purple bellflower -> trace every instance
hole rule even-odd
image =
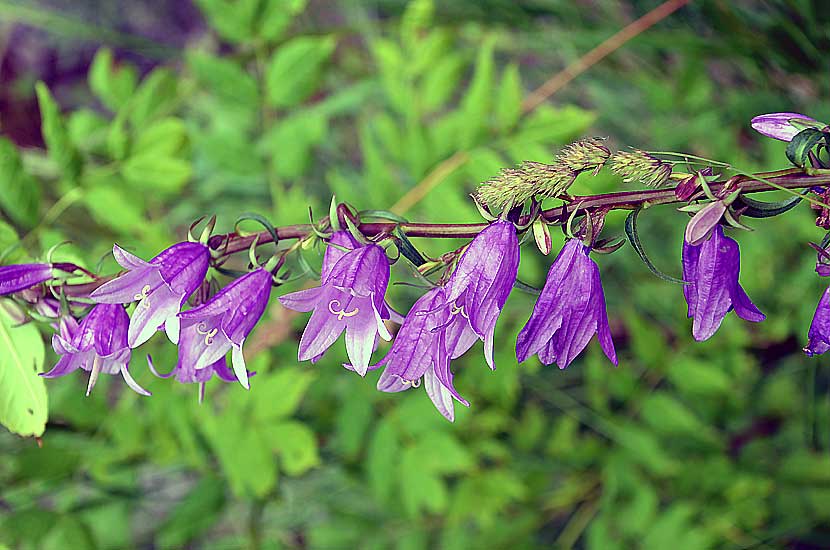
[[[713,230],[709,238],[698,245],[689,244],[684,240],[682,253],[683,279],[687,284],[683,287],[684,295],[688,305],[688,317],[693,318],[692,334],[697,341],[707,340],[716,332],[727,313],[734,308],[738,316],[748,321],[759,322],[765,320],[765,315],[754,305],[738,282],[740,267],[739,245],[736,241],[724,235],[722,226],[718,225]]]
[[[803,348],[803,352],[808,356],[819,355],[827,352],[830,348],[830,288],[827,288],[821,297],[814,314],[808,333],[808,344]],[[819,260],[816,265],[816,272],[823,277],[830,276],[830,264],[826,263],[829,258],[826,250],[819,248]]]
[[[467,322],[461,317],[450,313],[442,304],[447,303],[443,287],[436,287],[429,291],[416,302],[404,320],[387,355],[371,369],[387,366],[376,385],[378,389],[385,392],[400,392],[419,385],[422,381],[428,395],[439,412],[449,420],[454,421],[453,398],[468,407],[468,402],[459,395],[453,385],[453,375],[450,369],[451,355],[454,349],[464,346],[468,349],[477,339],[474,334],[470,343],[459,345],[457,340],[462,334]]]
[[[259,268],[230,283],[204,304],[178,314],[180,322],[180,336],[178,362],[173,372],[181,383],[206,382],[214,373],[225,381],[233,381],[234,377],[229,371],[225,357],[232,349],[232,366],[235,377],[245,388],[249,388],[248,373],[245,364],[242,348],[245,340],[263,314],[268,303],[272,284],[272,276],[266,269]]]
[[[134,348],[144,343],[163,325],[172,343],[178,343],[180,326],[177,315],[187,299],[201,284],[209,267],[210,251],[206,245],[196,242],[182,242],[169,247],[148,262],[133,255],[115,245],[112,250],[116,261],[129,272],[97,288],[90,296],[97,303],[123,304],[139,301],[131,317],[128,335],[128,344]]]
[[[79,268],[73,264],[67,263],[57,263],[53,264],[45,263],[30,263],[28,264],[17,264],[0,266],[0,296],[11,294],[34,287],[51,279],[54,277],[53,269],[71,273]]]
[[[752,128],[763,135],[775,139],[788,142],[792,140],[800,131],[808,127],[821,128],[825,126],[825,124],[805,115],[798,113],[783,112],[779,113],[773,113],[756,116],[751,121]]]
[[[390,310],[383,301],[390,275],[389,262],[383,249],[375,244],[366,244],[344,252],[331,245],[326,251],[321,276],[321,286],[288,294],[279,298],[284,307],[301,312],[313,311],[299,344],[298,357],[300,361],[309,360],[315,363],[345,330],[346,347],[349,360],[355,371],[362,376],[367,372],[371,355],[376,346],[378,336],[391,341],[391,336],[383,321],[390,318]],[[332,243],[348,247],[359,243],[348,242],[340,231],[332,236]]]
[[[549,269],[545,285],[535,305],[529,320],[519,333],[516,348],[517,358],[521,363],[536,353],[543,364],[548,365],[555,363],[562,369],[566,368],[585,348],[596,333],[603,352],[614,365],[618,363],[608,323],[604,296],[597,264],[589,257],[590,247],[586,246],[578,239],[571,239],[565,244]]]
[[[485,358],[491,369],[495,368],[493,355],[495,326],[499,315],[509,295],[517,276],[519,261],[519,246],[515,227],[512,223],[500,220],[493,223],[476,236],[464,252],[446,286],[446,298],[445,307],[449,307],[451,316],[459,316],[464,319],[458,327],[459,334],[455,345],[450,348],[451,357],[455,358],[466,352],[475,341],[473,335],[484,342]]]
[[[95,384],[100,373],[113,374],[121,374],[129,387],[141,395],[150,396],[149,392],[141,387],[132,377],[128,370],[131,350],[127,342],[129,318],[123,306],[119,304],[97,304],[79,324],[74,318],[67,316],[61,318],[59,334],[53,335],[52,346],[61,358],[52,370],[40,375],[49,378],[60,377],[81,368],[90,372],[89,381],[86,394],[90,393]]]

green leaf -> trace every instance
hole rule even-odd
[[[187,142],[187,130],[183,120],[178,118],[171,117],[158,120],[139,132],[131,151],[134,156],[139,156],[144,154],[171,157],[179,153]]]
[[[438,110],[448,102],[458,87],[465,63],[464,58],[455,53],[448,53],[437,61],[434,66],[421,77],[420,92],[420,100],[423,107],[426,111],[433,111]]]
[[[265,438],[264,443],[280,456],[281,470],[290,476],[297,476],[320,464],[317,441],[314,432],[305,424],[295,421],[286,421],[267,425],[261,428]]]
[[[432,26],[432,20],[434,12],[434,6],[432,0],[410,0],[407,5],[401,18],[401,38],[403,43],[413,49],[419,41],[419,35]]]
[[[6,308],[14,306],[8,301],[0,302],[0,422],[12,432],[25,436],[40,436],[44,433],[47,417],[47,397],[44,379],[37,375],[43,370],[45,350],[42,337],[33,323],[17,327]]]
[[[514,127],[520,118],[523,94],[518,65],[510,62],[504,70],[498,92],[496,108],[496,119],[499,129],[505,131]]]
[[[291,40],[282,45],[273,55],[267,67],[265,76],[269,103],[276,107],[289,107],[297,105],[306,100],[319,86],[323,67],[333,52],[336,45],[334,37],[318,37],[302,36]]]
[[[480,46],[473,76],[470,84],[461,102],[461,110],[466,121],[465,125],[461,129],[461,133],[458,137],[460,147],[466,149],[476,144],[485,134],[490,122],[492,103],[492,91],[494,87],[494,51],[495,41],[491,36]]]
[[[425,259],[409,239],[400,227],[397,225],[393,231],[393,235],[397,237],[396,244],[399,251],[404,257],[417,267],[423,265],[426,261]]]
[[[306,173],[311,163],[313,156],[313,148],[326,140],[328,126],[328,121],[323,115],[315,112],[300,111],[276,123],[262,139],[258,146],[258,151],[266,158],[273,158],[272,164],[274,173],[283,178],[291,179],[296,178]]]
[[[258,17],[258,35],[263,39],[267,41],[273,41],[279,39],[283,34],[295,17],[304,10],[307,4],[307,0],[265,0],[264,5]]]
[[[152,190],[170,194],[180,191],[192,176],[192,166],[188,161],[174,157],[158,156],[153,153],[142,153],[126,160],[122,166],[121,173],[127,182],[136,186],[140,189]]]
[[[651,261],[646,254],[638,235],[636,223],[639,214],[642,208],[640,207],[631,212],[626,218],[625,223],[625,232],[629,242],[648,269],[659,278],[666,281],[686,285],[685,281],[666,274],[659,270]]]
[[[115,113],[126,104],[135,90],[137,82],[137,72],[133,66],[125,64],[119,67],[115,67],[112,52],[107,48],[100,48],[96,53],[89,70],[88,77],[89,86],[92,91],[105,106]]]
[[[8,139],[0,137],[0,182],[2,182],[2,192],[0,192],[0,207],[14,222],[26,227],[34,227],[39,220],[39,214],[41,199],[41,189],[39,181],[34,178],[25,171],[19,154],[16,148]]]
[[[72,180],[76,178],[80,172],[81,166],[81,161],[71,141],[58,105],[55,101],[46,85],[42,82],[38,82],[35,86],[42,119],[41,128],[44,140],[47,146],[49,156],[56,164],[65,178]]]
[[[422,510],[427,512],[440,513],[446,509],[448,502],[448,495],[446,486],[441,477],[422,465],[423,453],[416,448],[409,447],[403,451],[397,472],[400,479],[401,495],[405,510],[410,517],[417,517]]]
[[[389,502],[396,489],[395,474],[399,466],[398,462],[400,455],[400,445],[396,428],[393,422],[387,418],[383,418],[378,424],[369,444],[367,452],[367,472],[369,484],[374,492],[381,501]]]
[[[706,431],[706,427],[702,423],[685,405],[666,392],[657,392],[648,396],[643,402],[641,414],[646,423],[654,428],[656,432],[686,434],[699,434]]]
[[[196,0],[197,5],[203,13],[213,29],[223,38],[232,42],[241,43],[251,39],[253,28],[253,23],[257,16],[260,4],[260,0]]]
[[[83,199],[94,220],[103,226],[108,227],[123,235],[131,235],[139,233],[146,224],[146,220],[143,215],[144,201],[141,193],[128,188],[123,179],[116,175],[110,174],[97,174],[93,172],[85,176],[84,183],[87,190]]]
[[[201,51],[190,51],[187,56],[187,61],[197,80],[202,84],[212,93],[223,100],[241,103],[246,106],[256,106],[259,102],[259,92],[256,80],[239,64],[232,60],[215,57]]]
[[[181,547],[213,526],[222,510],[225,503],[225,495],[224,482],[214,477],[206,476],[199,480],[195,487],[173,508],[157,532],[156,544],[163,548]]]
[[[786,154],[789,160],[797,166],[802,167],[810,165],[809,158],[809,154],[813,149],[817,145],[824,139],[825,135],[823,132],[814,128],[807,128],[797,133],[788,144],[786,150]]]
[[[257,383],[256,391],[251,396],[253,410],[252,414],[257,420],[268,421],[292,415],[298,407],[301,400],[309,386],[316,376],[315,372],[301,367],[283,367],[274,373],[270,373]]]
[[[27,253],[20,245],[20,239],[17,233],[13,227],[0,219],[0,265],[4,264],[25,263],[30,259]]]
[[[128,112],[127,116],[134,128],[140,129],[156,118],[167,115],[172,109],[178,98],[178,82],[176,76],[171,70],[164,68],[157,68],[143,80],[126,108]]]

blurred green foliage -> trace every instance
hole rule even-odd
[[[532,306],[532,297],[514,292],[498,325],[497,371],[486,369],[479,346],[456,362],[458,388],[472,403],[451,425],[440,416],[420,389],[388,396],[340,367],[344,355],[339,345],[315,366],[296,363],[296,338],[305,321],[273,304],[252,338],[252,390],[210,383],[206,404],[198,405],[195,388],[155,379],[143,367],[144,351],[152,352],[157,365],[174,365],[176,351],[159,337],[134,354],[132,372],[154,395],[145,399],[106,379],[85,399],[83,375],[43,382],[29,366],[43,367],[43,346],[32,325],[14,329],[6,312],[0,314],[0,421],[19,434],[41,433],[46,415],[11,417],[7,388],[48,389],[48,420],[41,447],[8,432],[0,433],[0,543],[15,548],[484,548],[579,547],[591,549],[822,548],[830,546],[830,381],[822,358],[806,359],[799,351],[822,287],[805,241],[821,239],[806,206],[741,234],[743,286],[770,318],[755,326],[730,316],[713,340],[693,343],[681,290],[651,276],[630,249],[599,259],[621,366],[612,369],[594,345],[567,371],[515,362],[513,339]],[[656,2],[457,2],[307,3],[302,0],[197,0],[209,28],[177,56],[145,72],[102,46],[90,64],[82,106],[64,111],[44,83],[35,86],[46,150],[19,150],[0,137],[0,251],[4,263],[20,262],[68,239],[53,257],[112,272],[117,268],[107,254],[114,241],[147,258],[179,238],[193,219],[216,212],[225,231],[240,212],[256,210],[280,225],[306,221],[309,204],[318,216],[331,194],[368,210],[412,205],[406,215],[420,221],[471,221],[479,218],[467,195],[474,185],[517,161],[548,161],[559,147],[582,135],[610,135],[612,145],[681,150],[755,168],[785,167],[784,146],[749,136],[747,119],[766,110],[796,110],[827,119],[827,84],[816,73],[828,47],[826,2],[701,2],[655,27],[535,110],[523,112],[522,101],[530,89]],[[677,273],[684,217],[667,207],[640,216],[642,242],[662,270]],[[520,278],[540,284],[550,260],[525,250]],[[575,194],[616,190],[620,181],[604,175],[577,180]],[[52,20],[4,1],[0,13],[40,26]],[[404,311],[418,293],[398,285],[389,292],[392,304]],[[437,255],[454,246],[449,242],[418,242],[426,253]],[[412,199],[407,193],[426,180],[435,188]],[[608,232],[621,232],[622,217],[611,217]],[[402,267],[395,280],[411,280]]]

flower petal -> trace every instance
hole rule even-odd
[[[232,365],[234,374],[242,386],[246,389],[250,389],[248,374],[242,350],[242,344],[232,346]]]
[[[303,290],[281,296],[278,299],[283,306],[294,311],[305,312],[312,311],[317,305],[324,293],[322,287],[315,287],[315,288]]]
[[[116,244],[113,244],[113,255],[117,263],[123,268],[131,271],[142,268],[151,267],[150,263],[138,257],[123,249]]]
[[[120,367],[120,372],[124,379],[127,384],[132,390],[141,395],[147,396],[151,396],[152,394],[139,385],[134,379],[131,375],[128,370],[128,365],[125,364]]]
[[[431,369],[428,369],[423,378],[423,382],[426,392],[436,408],[447,420],[454,423],[454,410],[453,397],[449,390],[441,383],[437,376],[433,373]]]
[[[130,320],[128,336],[128,343],[131,348],[137,347],[145,342],[165,323],[168,318],[176,316],[179,312],[183,297],[175,292],[168,284],[164,283],[137,304]]]
[[[150,267],[137,269],[120,276],[115,279],[104,284],[90,294],[91,299],[99,303],[122,304],[130,303],[140,299],[155,290],[164,283],[157,267]]]

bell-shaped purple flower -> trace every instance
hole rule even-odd
[[[450,369],[451,349],[456,343],[448,340],[458,335],[461,331],[451,325],[464,319],[458,316],[451,320],[451,313],[442,305],[447,303],[443,287],[436,287],[428,292],[415,303],[404,320],[387,355],[371,369],[386,367],[377,384],[378,389],[385,392],[399,392],[419,385],[422,380],[427,393],[438,411],[450,421],[454,420],[453,398],[469,407],[468,402],[460,396],[453,386],[453,375]],[[468,344],[467,349],[474,342],[475,338]]]
[[[778,140],[789,142],[802,130],[809,127],[822,128],[825,124],[800,113],[782,112],[780,113],[773,113],[756,116],[751,121],[752,128],[763,135]]]
[[[727,313],[734,308],[739,317],[752,322],[759,322],[765,320],[765,315],[754,305],[738,282],[740,267],[739,243],[724,235],[722,226],[718,225],[712,232],[711,236],[699,245],[691,245],[684,240],[682,253],[683,279],[687,284],[683,286],[684,295],[688,305],[688,317],[693,318],[692,336],[698,341],[707,340],[716,332]]]
[[[365,375],[379,336],[387,340],[392,339],[383,321],[390,318],[390,311],[383,301],[390,275],[389,262],[383,249],[374,243],[356,247],[346,252],[330,246],[326,251],[321,278],[321,286],[288,294],[279,298],[284,307],[301,312],[313,311],[299,344],[298,357],[300,361],[307,360],[314,362],[334,343],[345,329],[346,348],[350,363],[358,374]],[[341,236],[342,241],[343,245],[350,244]]]
[[[586,347],[595,334],[604,353],[615,366],[618,362],[609,327],[604,297],[598,265],[589,257],[590,248],[577,239],[570,239],[563,247],[548,272],[545,285],[535,305],[529,320],[518,335],[516,353],[520,363],[537,353],[542,364],[549,365],[555,363],[562,369],[566,368]]]
[[[823,294],[818,304],[811,323],[808,333],[808,344],[803,349],[804,353],[810,356],[822,354],[830,350],[830,287]]]
[[[201,284],[209,268],[210,252],[207,246],[198,242],[181,242],[170,247],[148,262],[133,255],[115,245],[112,250],[116,261],[129,272],[97,288],[90,296],[97,303],[123,304],[139,301],[131,317],[128,335],[128,344],[134,348],[145,342],[163,325],[172,343],[178,343],[180,326],[177,315],[188,298]]]
[[[89,381],[86,394],[90,393],[95,384],[100,373],[113,374],[121,374],[130,388],[140,394],[150,396],[149,392],[144,389],[133,379],[128,370],[131,350],[127,343],[127,335],[129,318],[123,306],[119,304],[100,304],[93,307],[79,325],[73,317],[64,316],[61,320],[58,334],[53,335],[52,344],[53,348],[61,357],[53,369],[40,375],[49,378],[66,375],[80,368],[90,372]]]
[[[15,293],[35,286],[51,279],[52,277],[52,265],[44,263],[32,263],[30,264],[18,264],[14,265],[0,266],[0,296]]]
[[[459,345],[451,351],[454,358],[465,352],[472,343],[468,337],[470,330],[479,339],[484,341],[485,358],[490,368],[495,368],[493,356],[495,326],[499,315],[511,291],[517,277],[519,261],[519,246],[515,226],[510,222],[499,220],[484,229],[469,245],[460,258],[455,270],[446,286],[446,304],[450,309],[450,315],[460,315],[465,321],[459,327]]]
[[[204,304],[178,314],[181,323],[178,361],[174,371],[178,380],[183,383],[204,382],[214,373],[226,381],[232,381],[225,359],[227,352],[232,350],[232,368],[237,380],[247,389],[249,388],[248,375],[242,350],[245,340],[264,312],[269,300],[273,278],[267,270],[259,268],[230,283]]]
[[[16,264],[0,266],[0,296],[6,295],[18,292],[34,287],[51,279],[54,277],[54,270],[59,270],[67,273],[71,273],[79,269],[76,265],[69,263],[31,263],[27,264]]]

